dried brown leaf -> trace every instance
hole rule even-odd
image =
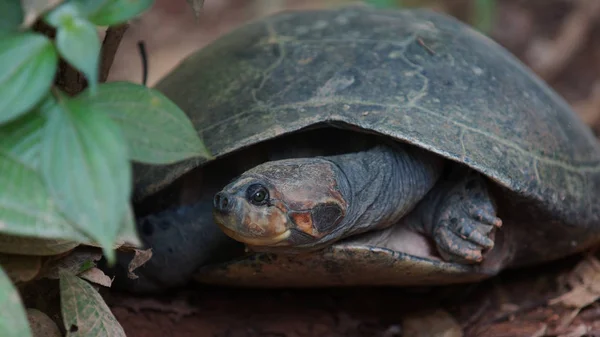
[[[79,243],[63,240],[46,239],[33,237],[24,237],[9,235],[0,235],[0,252],[8,254],[47,256],[61,254],[70,251],[79,245]]]
[[[53,279],[58,279],[60,271],[68,271],[73,274],[78,274],[87,269],[95,267],[95,262],[101,259],[102,255],[101,250],[80,248],[67,255],[50,261],[44,265],[43,270],[39,277]]]
[[[111,287],[112,283],[112,279],[109,277],[101,270],[99,268],[93,267],[79,274],[78,276],[84,279],[99,285],[101,285],[105,287]]]
[[[558,335],[557,337],[580,337],[587,336],[588,330],[587,326],[584,324],[580,324],[575,327],[569,331],[563,334]]]
[[[11,255],[7,254],[0,254],[0,263],[6,272],[9,278],[15,283],[27,282],[33,280],[37,276],[41,269],[42,263],[42,257],[38,256]]]
[[[32,308],[26,310],[28,320],[32,331],[32,335],[36,337],[63,337],[56,323],[42,311]]]
[[[437,308],[437,310],[425,312],[418,312],[413,314],[407,315],[402,318],[403,337],[421,337],[425,336],[432,337],[462,337],[463,333],[462,329],[458,323],[450,314],[443,310]]]
[[[143,250],[135,249],[135,254],[133,258],[130,262],[128,266],[128,277],[131,279],[137,279],[138,277],[133,271],[141,266],[147,262],[152,256],[152,249],[150,248],[151,249]]]
[[[585,307],[594,302],[600,297],[600,262],[593,254],[588,254],[585,259],[579,262],[576,266],[567,276],[567,282],[571,289],[570,291],[555,298],[549,301],[549,305],[554,305],[559,304],[567,307],[579,309]]]
[[[478,328],[469,334],[470,336],[481,337],[486,337],[490,336],[499,337],[540,337],[547,336],[548,328],[547,324],[539,322],[533,322],[527,321],[523,322],[518,321],[514,322],[504,322],[486,326]]]

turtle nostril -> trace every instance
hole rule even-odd
[[[223,197],[221,200],[220,206],[221,204],[221,209],[226,209],[229,203],[229,202],[227,197]]]
[[[214,203],[214,208],[220,212],[226,212],[230,210],[231,206],[231,204],[228,197],[225,193],[221,192],[220,192],[215,195],[213,205]]]

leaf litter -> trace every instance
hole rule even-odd
[[[152,249],[141,250],[139,249],[134,249],[134,256],[129,263],[128,268],[128,277],[131,279],[137,279],[138,277],[133,271],[140,267],[148,261],[152,256]]]
[[[600,296],[600,262],[593,253],[589,252],[584,259],[579,262],[571,272],[566,275],[566,283],[571,289],[570,291],[549,301],[549,305],[561,305],[579,310],[595,302]]]
[[[43,312],[37,309],[30,308],[26,310],[27,316],[32,332],[33,336],[38,337],[62,337],[62,334],[56,323],[47,315]]]

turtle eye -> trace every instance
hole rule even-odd
[[[246,194],[247,199],[253,204],[256,205],[262,205],[266,204],[269,198],[269,193],[268,191],[263,185],[259,184],[253,184],[248,187]]]

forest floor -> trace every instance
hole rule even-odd
[[[108,303],[130,337],[178,336],[285,337],[316,336],[443,336],[447,337],[462,336],[600,336],[600,304],[595,301],[600,295],[600,263],[592,253],[572,257],[534,268],[509,271],[482,283],[444,287],[422,288],[365,288],[309,290],[251,290],[209,287],[184,289],[168,295],[143,297],[112,292],[107,298]],[[600,134],[600,0],[498,0],[493,29],[489,35],[516,55],[563,96],[596,132]],[[286,8],[317,7],[343,1],[291,0],[284,1],[208,0],[197,22],[185,1],[159,0],[152,10],[131,24],[118,51],[109,80],[129,80],[140,83],[142,77],[137,42],[143,40],[147,46],[150,71],[147,84],[152,85],[185,56],[246,21]],[[428,5],[466,20],[468,0],[427,0]]]

